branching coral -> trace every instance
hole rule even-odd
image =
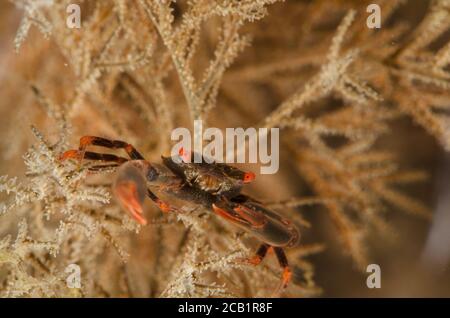
[[[28,237],[27,226],[27,222],[23,219],[18,225],[18,233],[15,242],[11,245],[9,235],[0,242],[0,264],[5,265],[9,269],[7,285],[4,291],[4,296],[11,297],[19,297],[25,295],[36,297],[41,296],[54,296],[61,294],[68,293],[63,276],[49,269],[45,264],[41,262],[37,255],[40,252],[53,252],[57,245],[50,242],[38,242],[33,240]],[[39,272],[38,276],[30,275],[28,270],[31,267]]]
[[[319,226],[308,222],[300,213],[302,206],[323,205],[337,230],[345,251],[350,254],[359,269],[364,269],[369,260],[367,239],[374,230],[385,230],[389,226],[384,217],[386,211],[400,209],[427,219],[432,217],[426,205],[400,191],[397,185],[425,180],[426,173],[401,169],[396,162],[396,155],[377,144],[382,137],[392,135],[392,121],[409,116],[449,149],[448,125],[450,46],[446,36],[450,26],[450,5],[448,0],[431,1],[420,23],[402,18],[400,12],[410,3],[400,0],[379,1],[383,15],[383,27],[379,30],[368,29],[366,8],[370,1],[295,1],[253,0],[183,1],[117,0],[79,1],[82,12],[82,28],[73,30],[66,26],[66,7],[71,1],[29,0],[13,2],[24,13],[14,42],[18,61],[10,67],[11,86],[2,91],[6,102],[17,99],[17,107],[4,125],[9,135],[24,113],[35,127],[48,127],[44,136],[33,126],[34,142],[23,157],[26,170],[22,175],[6,170],[10,176],[0,177],[0,191],[6,196],[0,207],[0,234],[12,233],[18,223],[19,233],[15,244],[6,238],[0,242],[0,263],[7,271],[0,273],[1,291],[6,296],[141,296],[162,297],[269,296],[280,274],[271,260],[257,267],[243,265],[239,260],[250,255],[256,242],[205,212],[196,210],[155,220],[145,229],[134,224],[111,198],[109,190],[114,171],[106,169],[91,175],[88,164],[61,163],[57,157],[83,134],[102,135],[131,142],[152,162],[170,150],[170,133],[175,126],[191,126],[194,119],[205,119],[209,125],[221,127],[242,126],[277,127],[281,129],[282,163],[291,168],[290,175],[303,182],[306,190],[283,186],[290,180],[278,178],[279,192],[292,199],[274,202],[277,198],[264,198],[268,205],[294,220],[303,229]],[[323,250],[322,244],[302,244],[288,252],[294,271],[294,282],[284,294],[291,296],[315,296],[320,292],[313,279],[313,265],[303,258]],[[81,289],[74,293],[64,284],[64,267],[76,263],[81,269]],[[16,158],[24,152],[20,145],[31,142],[23,132],[15,147],[8,150],[8,158]],[[10,96],[13,85],[30,92],[29,96]],[[14,71],[24,66],[26,80]],[[262,197],[268,193],[266,183],[259,188]],[[156,217],[158,212],[149,206],[147,213]],[[9,109],[2,100],[0,109]],[[313,197],[302,197],[309,190]]]

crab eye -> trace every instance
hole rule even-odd
[[[157,179],[158,175],[158,171],[153,167],[149,167],[148,169],[147,176],[146,174],[147,181],[155,181]]]
[[[245,173],[244,174],[243,182],[245,183],[248,183],[254,180],[255,178],[255,174],[251,172],[247,172]]]

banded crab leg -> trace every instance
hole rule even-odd
[[[97,161],[112,162],[112,164],[101,165],[97,165],[87,168],[91,171],[96,171],[104,168],[117,167],[130,160],[125,158],[111,154],[93,152],[85,151],[83,159]],[[80,154],[79,150],[69,150],[60,155],[60,160],[74,159],[81,160]]]
[[[278,260],[279,264],[282,268],[283,270],[282,275],[282,279],[280,285],[275,292],[275,294],[277,294],[281,291],[287,287],[292,277],[292,273],[289,266],[287,258],[284,251],[281,247],[274,247],[274,250]]]
[[[261,244],[254,256],[246,260],[248,263],[256,266],[260,264],[265,257],[268,251],[269,252],[272,248],[273,247],[265,243],[264,243],[262,244]]]
[[[69,150],[63,153],[60,159],[63,160],[70,158],[75,158],[81,161],[86,157],[86,149],[89,145],[105,147],[111,149],[124,149],[130,158],[134,160],[143,160],[144,158],[136,149],[135,147],[128,143],[124,141],[119,140],[115,140],[94,136],[84,136],[80,138],[79,146],[78,150]]]

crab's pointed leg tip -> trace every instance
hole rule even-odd
[[[277,293],[280,294],[286,289],[290,282],[292,277],[292,273],[290,269],[289,268],[285,268],[283,271],[282,278],[279,286],[277,290]]]
[[[277,298],[281,297],[281,293],[287,288],[292,278],[292,273],[290,269],[288,268],[284,268],[282,275],[282,277],[280,283],[273,293],[272,292],[271,298]]]
[[[64,161],[68,159],[79,159],[80,157],[79,151],[77,150],[69,150],[60,154],[58,158],[59,161]]]

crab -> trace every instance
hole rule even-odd
[[[178,212],[177,208],[159,198],[150,188],[155,188],[184,202],[198,206],[210,211],[260,240],[262,243],[254,256],[244,260],[249,264],[256,265],[260,264],[268,252],[273,250],[282,269],[282,275],[280,285],[277,289],[279,291],[287,287],[292,275],[284,249],[297,245],[300,238],[300,233],[293,223],[249,196],[241,193],[243,186],[255,180],[255,174],[243,171],[235,167],[221,163],[206,163],[211,161],[203,160],[199,163],[190,162],[195,154],[180,148],[178,156],[166,157],[162,156],[162,164],[148,162],[131,144],[120,140],[114,140],[93,136],[84,136],[80,138],[79,148],[66,151],[60,155],[60,159],[65,160],[69,159],[99,161],[104,163],[89,167],[90,171],[111,167],[117,167],[117,173],[112,187],[114,195],[124,210],[142,226],[148,223],[144,215],[143,204],[146,197],[150,198],[159,208],[163,213]],[[113,149],[124,149],[129,159],[112,154],[87,151],[87,146],[98,146]]]

